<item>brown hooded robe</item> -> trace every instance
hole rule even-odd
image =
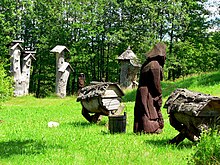
[[[156,133],[164,127],[164,125],[163,118],[161,113],[160,108],[162,104],[162,92],[160,82],[162,79],[162,67],[160,63],[160,60],[157,61],[157,59],[164,59],[164,63],[165,61],[165,56],[164,52],[163,55],[158,54],[158,56],[154,54],[153,56],[148,56],[148,61],[147,61],[142,65],[140,73],[139,86],[137,90],[136,99],[134,110],[134,133]]]

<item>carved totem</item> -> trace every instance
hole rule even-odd
[[[34,56],[34,54],[37,52],[33,51],[25,51],[24,53],[24,57],[22,63],[22,75],[21,73],[23,81],[22,82],[24,95],[27,95],[29,92],[29,88],[30,76],[30,72],[32,59],[36,60]]]
[[[67,83],[71,69],[73,72],[73,69],[68,62],[65,62],[65,56],[64,58],[65,52],[69,52],[69,51],[66,47],[61,45],[58,45],[51,50],[52,53],[56,53],[56,88],[55,90],[57,95],[61,97],[62,98],[66,96],[66,91]]]
[[[24,42],[20,40],[14,40],[11,45],[10,50],[10,58],[11,64],[10,71],[13,77],[14,83],[14,96],[23,96],[28,94],[29,92],[30,70],[31,68],[31,62],[32,58],[35,59],[34,57],[35,51],[24,51],[24,50],[20,44]]]

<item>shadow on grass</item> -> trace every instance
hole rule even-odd
[[[74,127],[86,127],[84,128],[91,126],[92,124],[86,121],[85,122],[79,121],[75,121],[77,122],[70,122],[66,124],[73,126]]]
[[[153,139],[149,139],[144,141],[146,142],[144,143],[148,144],[149,144],[149,143],[154,145],[157,146],[162,147],[167,146],[169,145],[178,149],[187,148],[191,148],[195,145],[197,144],[190,141],[186,140],[188,141],[184,141],[177,145],[173,144],[169,144],[169,140],[172,140],[170,139],[165,139],[157,140]]]
[[[3,158],[7,158],[18,155],[31,155],[44,154],[46,150],[51,149],[57,148],[61,149],[64,147],[56,144],[50,145],[45,144],[45,142],[37,141],[30,139],[27,140],[12,140],[4,142],[0,142],[0,159]]]
[[[106,122],[105,121],[101,121],[98,123],[90,123],[86,121],[81,122],[83,121],[78,121],[74,122],[70,122],[66,124],[73,126],[74,127],[79,127],[86,128],[94,125],[101,126],[106,125]]]
[[[7,158],[16,155],[28,155],[44,153],[44,152],[46,148],[45,144],[41,142],[39,142],[32,140],[9,140],[11,141],[4,142],[0,142],[0,158]]]

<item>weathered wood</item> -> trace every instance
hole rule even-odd
[[[120,86],[123,88],[129,89],[133,88],[136,84],[137,77],[137,73],[139,70],[141,66],[139,61],[137,57],[132,50],[131,50],[129,46],[128,49],[120,55],[117,59],[120,63],[121,64],[120,81]]]
[[[66,96],[66,88],[69,76],[71,70],[74,71],[68,62],[65,62],[65,52],[69,52],[69,51],[65,46],[61,45],[58,45],[52,49],[51,52],[56,54],[56,86],[55,90],[57,95],[63,98],[64,97]]]
[[[197,141],[199,138],[201,133],[204,129],[207,130],[216,126],[220,125],[220,98],[206,94],[195,92],[185,89],[177,89],[173,92],[172,92],[165,103],[164,107],[167,108],[167,112],[169,115],[170,124],[178,131],[180,132],[179,134],[170,141],[170,143],[175,143],[177,144],[184,140],[184,138],[187,138],[192,141]]]
[[[212,115],[211,111],[216,111],[214,114],[219,114],[220,112],[220,98],[216,97],[206,94],[195,92],[185,89],[176,89],[175,91],[171,93],[164,106],[168,110],[168,114],[170,113],[177,112],[181,112],[189,115],[196,116],[206,116],[211,113]]]
[[[121,103],[121,98],[124,94],[118,84],[106,82],[105,83],[101,83],[99,82],[94,85],[90,85],[85,87],[81,89],[78,98],[77,96],[77,101],[80,101],[84,109],[83,112],[87,111],[89,113],[93,113],[108,116],[114,114],[118,114],[117,111],[120,112],[118,111],[122,112],[122,107],[120,103]],[[86,117],[90,120],[90,117],[87,116],[89,116],[87,113]]]
[[[22,63],[22,77],[23,81],[22,82],[24,93],[24,95],[27,95],[29,93],[29,89],[30,75],[31,65],[32,59],[36,60],[34,56],[34,54],[37,52],[33,51],[25,51],[26,56],[23,58]]]
[[[10,48],[10,57],[11,65],[10,69],[14,82],[14,96],[20,96],[27,95],[29,92],[30,70],[31,66],[31,59],[33,58],[35,59],[33,55],[36,52],[34,51],[24,51],[21,45],[20,44],[24,41],[14,40]]]

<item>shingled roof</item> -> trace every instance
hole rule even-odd
[[[130,48],[130,46],[129,46],[126,51],[125,51],[116,59],[121,60],[130,60],[130,62],[133,66],[138,67],[140,67],[140,63],[137,57],[134,53]]]
[[[102,82],[98,83],[94,85],[90,85],[85,87],[81,89],[79,96],[77,97],[77,101],[79,101],[92,98],[95,97],[103,96],[108,88],[114,89],[118,96],[119,97],[124,96],[124,94],[122,90],[118,84],[109,82]]]

